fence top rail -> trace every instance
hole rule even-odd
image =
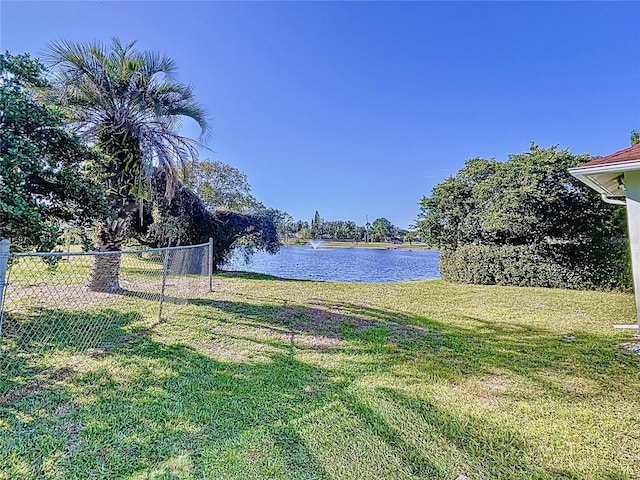
[[[209,243],[204,243],[195,245],[169,247],[150,249],[122,250],[123,251],[103,251],[81,252],[29,252],[9,253],[9,257],[29,257],[33,256],[37,257],[66,256],[83,256],[106,255],[119,255],[124,254],[147,253],[189,249],[204,247],[209,247]]]

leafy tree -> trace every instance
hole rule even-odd
[[[347,221],[344,223],[343,234],[345,236],[341,237],[345,239],[350,239],[357,240],[358,236],[358,230],[355,222],[353,221]]]
[[[65,225],[86,226],[106,211],[102,187],[85,174],[86,165],[97,160],[97,154],[81,144],[78,138],[63,127],[62,114],[51,105],[42,101],[41,92],[50,86],[44,78],[45,69],[42,64],[25,54],[13,56],[8,52],[0,55],[0,237],[12,240],[12,250],[34,248],[47,252],[53,249]]]
[[[305,227],[306,228],[302,228],[298,233],[300,239],[305,240],[309,240],[313,238],[312,233],[310,229]]]
[[[324,232],[326,237],[332,239],[341,240],[354,239],[357,235],[357,228],[355,222],[349,221],[338,220],[336,221],[325,221],[323,225]]]
[[[520,245],[545,242],[550,239],[582,243],[601,236],[621,235],[623,210],[602,202],[594,191],[584,185],[569,174],[568,169],[590,160],[589,155],[573,155],[567,150],[557,151],[555,146],[545,150],[532,143],[530,152],[509,156],[509,161],[500,165],[495,174],[478,185],[476,192],[480,207],[478,215],[486,240],[496,244]]]
[[[413,231],[409,231],[405,234],[404,239],[404,241],[410,243],[408,244],[412,245],[414,241],[419,241],[417,240],[421,237],[420,236],[419,232]]]
[[[365,242],[369,242],[371,241],[370,234],[372,227],[371,223],[368,221],[368,217],[364,227],[364,236]]]
[[[318,238],[322,236],[323,232],[323,221],[320,216],[318,211],[316,211],[313,219],[311,223],[311,234],[313,238]]]
[[[567,170],[591,159],[588,155],[573,155],[567,150],[558,151],[556,147],[542,149],[532,144],[529,152],[509,156],[508,161],[501,163],[490,160],[475,159],[468,162],[457,175],[434,187],[432,197],[422,198],[421,211],[416,225],[427,242],[440,247],[456,248],[461,245],[481,244],[492,245],[518,245],[556,241],[584,243],[594,241],[604,241],[608,238],[624,236],[624,213],[621,209],[600,201],[598,195],[569,174]]]
[[[476,202],[474,188],[495,173],[497,161],[475,158],[466,162],[465,167],[458,172],[456,176],[451,176],[441,183],[435,186],[431,197],[422,197],[420,211],[416,225],[426,242],[438,246],[449,246],[453,248],[459,245],[478,243],[482,242],[484,233],[480,225],[478,217],[481,206]]]
[[[245,174],[236,168],[219,161],[203,160],[205,161],[195,161],[188,164],[185,185],[193,190],[201,199],[206,207],[213,210],[218,209],[226,209],[240,212],[252,210],[261,206],[259,202],[252,196],[251,189]]]
[[[209,242],[209,238],[214,238],[214,263],[217,267],[226,261],[234,248],[239,247],[248,255],[257,250],[262,250],[268,253],[276,253],[279,248],[278,235],[273,210],[264,209],[260,211],[248,212],[236,212],[229,210],[209,210],[199,197],[189,189],[180,184],[176,186],[175,193],[171,198],[165,195],[167,179],[165,172],[154,175],[151,182],[149,199],[144,201],[142,220],[134,224],[132,233],[137,240],[146,245],[153,247],[164,245],[185,245]],[[197,255],[190,257],[194,267],[199,267],[201,263]]]
[[[308,222],[300,220],[297,221],[296,220],[292,226],[293,229],[293,233],[297,233],[304,229],[310,229],[309,224]]]
[[[632,146],[638,144],[640,144],[640,132],[636,131],[637,130],[632,130],[630,137],[631,144]]]
[[[266,207],[251,194],[251,189],[246,175],[237,168],[219,161],[204,160],[191,162],[187,165],[185,183],[199,198],[209,211],[226,210],[252,214],[243,218],[252,218],[265,220],[271,229],[270,221],[274,224],[279,240],[286,241],[292,232],[293,218],[286,212],[276,209]],[[234,242],[242,242],[241,238],[236,238]],[[238,224],[232,222],[233,226]]]
[[[396,229],[393,225],[388,219],[384,218],[379,218],[374,221],[370,232],[371,240],[374,242],[383,242],[387,240],[395,234]]]
[[[53,43],[50,48],[49,59],[55,70],[54,82],[58,89],[58,99],[67,109],[72,119],[72,124],[82,138],[96,146],[103,154],[103,175],[110,214],[100,225],[96,246],[102,251],[119,251],[130,233],[130,229],[141,209],[141,201],[148,193],[147,181],[155,169],[166,172],[167,195],[171,196],[178,172],[186,162],[196,158],[196,142],[178,134],[179,121],[184,118],[194,119],[205,133],[207,126],[204,112],[195,101],[191,87],[180,83],[175,78],[175,63],[167,57],[151,52],[142,52],[135,49],[135,42],[124,44],[115,38],[109,47],[97,42],[88,44],[65,42]],[[96,256],[88,286],[94,290],[114,291],[119,289],[118,279],[120,255]]]
[[[286,242],[293,233],[293,217],[288,213],[284,211],[272,208],[267,208],[262,210],[257,209],[255,213],[264,212],[265,215],[270,217],[275,225],[278,236],[281,242]]]
[[[558,151],[556,146],[543,150],[532,143],[529,152],[509,156],[506,162],[478,159],[471,160],[456,174],[435,187],[431,197],[422,199],[417,226],[425,241],[442,249],[441,268],[444,263],[450,279],[463,278],[471,270],[482,272],[477,278],[508,278],[516,284],[539,285],[591,286],[596,287],[625,286],[625,267],[611,269],[613,258],[620,258],[623,265],[626,238],[624,209],[602,202],[596,192],[584,185],[568,173],[568,169],[590,160],[589,155],[573,155],[567,150]],[[493,275],[488,269],[501,269],[499,261],[512,272],[520,272],[521,277]],[[615,269],[623,272],[614,282],[607,278],[616,275]],[[476,265],[467,264],[472,257],[476,259]],[[573,280],[566,272],[574,271]],[[559,280],[558,275],[563,275],[564,280]]]

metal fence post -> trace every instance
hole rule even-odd
[[[214,252],[213,248],[214,246],[213,239],[211,236],[209,239],[209,255],[208,260],[209,260],[208,264],[209,284],[209,291],[212,292],[213,290],[213,276],[214,260],[214,256],[213,258]]]
[[[3,304],[5,289],[8,284],[6,282],[6,275],[9,255],[10,247],[10,241],[5,239],[0,241],[0,337],[2,337],[2,322],[4,313]]]
[[[163,265],[162,282],[160,298],[160,303],[159,307],[158,320],[159,322],[161,319],[163,306],[167,274],[168,270],[168,265],[170,250],[166,249],[164,252]]]

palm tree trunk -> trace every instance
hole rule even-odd
[[[94,259],[87,285],[90,291],[107,292],[116,292],[120,290],[119,277],[121,258],[121,254],[113,254],[99,255],[94,255]],[[127,218],[118,218],[112,221],[111,220],[100,226],[98,233],[97,244],[97,250],[100,252],[113,252],[120,251],[125,241],[124,231],[126,230]]]
[[[99,255],[95,256],[90,275],[88,285],[89,290],[101,292],[116,292],[120,290],[119,279],[119,272],[121,256],[118,254],[111,254],[109,255]]]

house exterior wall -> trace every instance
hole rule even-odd
[[[630,247],[631,251],[632,268],[636,307],[638,312],[638,323],[640,329],[640,170],[630,171],[624,173],[624,181],[626,198]]]

